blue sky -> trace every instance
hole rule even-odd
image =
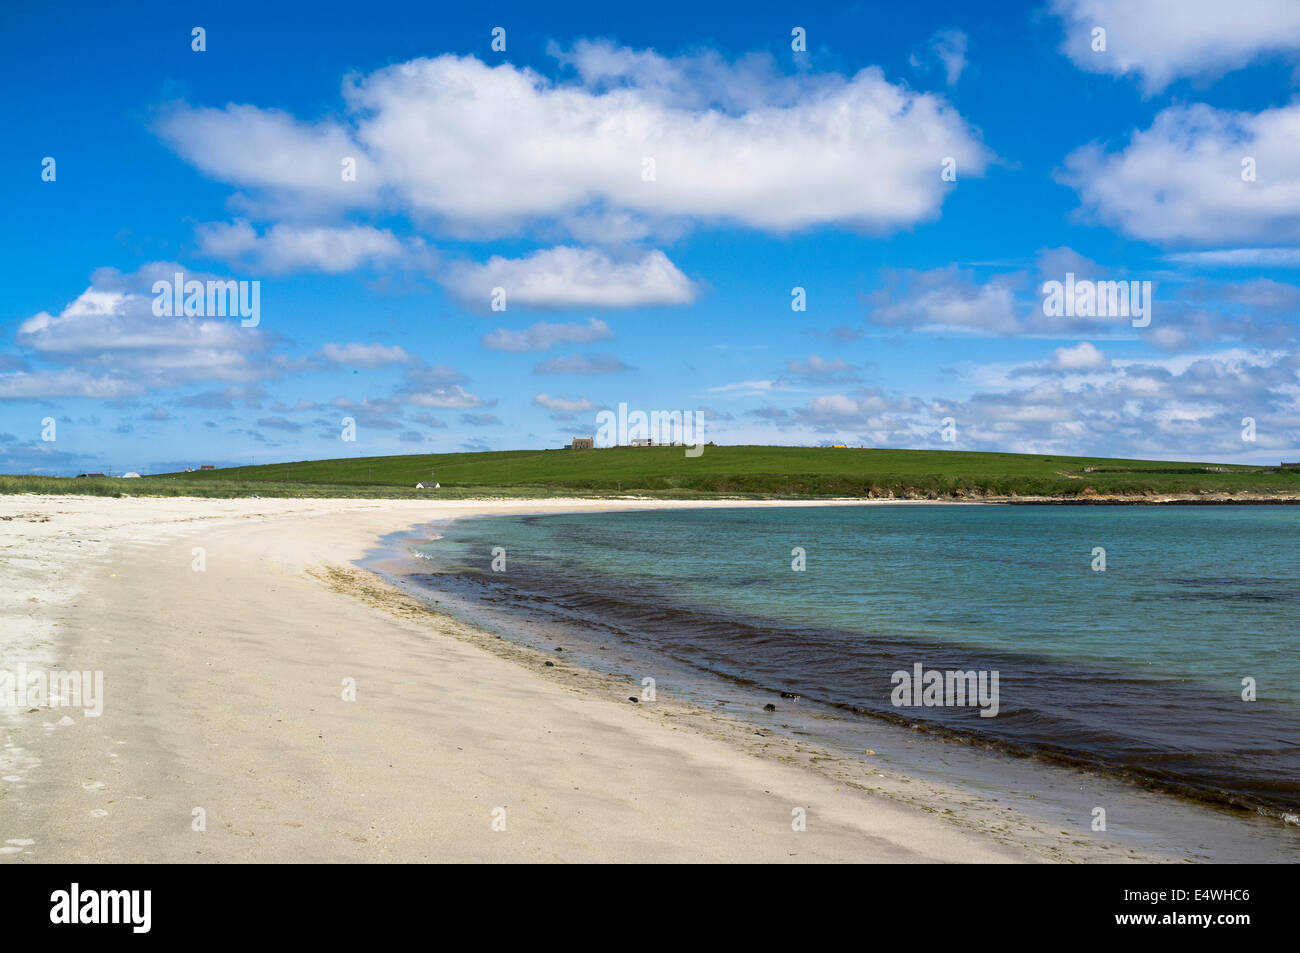
[[[1295,349],[1300,293],[1300,5],[1284,0],[1040,0],[1026,3],[832,4],[605,5],[320,3],[299,12],[257,4],[46,5],[0,12],[8,134],[3,154],[8,279],[0,319],[0,471],[66,474],[393,453],[559,446],[594,429],[601,408],[701,411],[717,443],[830,443],[1264,462],[1300,455],[1300,366]],[[1077,279],[1152,283],[1149,326],[1107,313],[1066,319],[1043,314],[1043,283]],[[180,271],[187,279],[259,282],[257,326],[217,314],[155,315],[153,284]],[[807,310],[791,310],[793,288],[805,289]],[[355,441],[342,440],[344,417],[356,420]],[[492,310],[493,288],[505,290],[505,310]]]

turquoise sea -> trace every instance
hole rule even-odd
[[[1300,571],[1295,554],[1300,508],[1280,506],[956,506],[892,505],[639,511],[461,519],[438,528],[441,536],[418,546],[428,568],[419,584],[466,601],[549,617],[588,643],[609,642],[702,680],[770,693],[774,704],[789,706],[781,692],[848,718],[883,719],[1021,754],[1115,773],[1155,788],[1282,817],[1300,811]],[[981,717],[978,706],[898,706],[895,672],[917,670],[998,673],[997,716]]]

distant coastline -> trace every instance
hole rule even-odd
[[[1166,506],[1257,505],[1300,505],[1300,493],[1108,494],[1066,496],[950,494],[926,493],[854,496],[725,492],[703,493],[675,490],[598,491],[568,488],[444,486],[436,490],[373,486],[255,483],[177,483],[167,478],[140,478],[127,483],[110,478],[100,480],[0,475],[0,496],[78,496],[118,498],[235,499],[245,498],[296,499],[474,501],[535,500],[635,501],[724,502],[774,502],[848,504],[932,503],[950,505]]]
[[[197,461],[189,470],[124,479],[107,463],[100,469],[109,476],[0,476],[0,492],[105,496],[148,496],[439,499],[552,499],[556,498],[694,500],[887,500],[1010,503],[1300,503],[1300,468],[1285,465],[1162,461],[964,451],[827,447],[711,446],[693,458],[681,448],[652,446],[596,449],[545,449],[355,457],[254,465],[217,465]]]

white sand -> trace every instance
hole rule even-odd
[[[0,496],[0,666],[104,671],[104,713],[96,719],[69,709],[0,711],[0,862],[355,861],[1010,861],[1118,859],[994,804],[770,735],[671,699],[632,706],[636,686],[591,673],[480,633],[422,608],[353,564],[385,534],[460,514],[687,505],[661,502],[110,499]],[[806,831],[791,830],[795,808],[806,811]],[[355,679],[356,701],[343,700],[344,679]],[[195,547],[205,550],[206,571],[194,572]],[[496,808],[505,808],[505,831],[492,829]],[[193,830],[196,809],[202,809],[206,830]]]

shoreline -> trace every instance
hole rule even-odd
[[[790,706],[779,699],[792,697],[823,712],[818,717],[840,716],[848,723],[864,717],[927,735],[937,741],[982,748],[1008,757],[1030,759],[1042,764],[1107,777],[1120,783],[1240,817],[1257,814],[1274,819],[1285,829],[1299,823],[1292,802],[1282,804],[1251,801],[1240,791],[1196,787],[1191,780],[1160,777],[1135,765],[1115,763],[1053,744],[1036,747],[979,731],[920,719],[897,710],[868,708],[853,702],[814,697],[797,685],[762,683],[761,676],[747,672],[724,672],[686,662],[675,656],[667,667],[675,667],[697,685],[697,693],[714,698],[706,683],[729,682],[734,690],[742,688],[753,704],[775,701],[784,713]],[[526,593],[495,588],[493,575],[461,568],[429,570],[410,545],[442,539],[449,524],[471,519],[492,519],[491,515],[473,515],[438,521],[431,536],[419,526],[386,538],[361,565],[436,613],[449,614],[461,622],[487,630],[487,602],[492,604],[493,632],[519,644],[531,644],[519,635],[529,619],[536,619],[542,612],[517,603],[537,601],[539,593],[531,590]],[[602,660],[592,653],[594,642],[609,642],[609,633],[594,639],[587,630],[608,621],[602,617],[575,620],[556,616],[531,626],[542,631],[553,629],[543,641],[562,639],[588,643],[587,656],[598,668]],[[663,650],[639,648],[641,668],[655,671],[668,660]],[[724,614],[741,628],[766,627],[772,623],[728,611]],[[472,590],[483,584],[494,587],[485,604],[463,591],[468,580]],[[938,644],[916,649],[921,653],[943,651]],[[1115,674],[1092,670],[1088,674],[1099,677]],[[798,690],[799,695],[789,695],[785,689]],[[452,580],[453,589],[439,579]],[[452,614],[447,607],[454,604],[458,610]]]
[[[1,606],[8,631],[5,658],[105,673],[105,711],[98,719],[52,709],[3,713],[3,781],[0,785],[0,860],[12,862],[589,860],[1118,862],[1170,860],[1140,849],[1123,850],[1022,813],[996,800],[859,761],[845,763],[816,743],[755,732],[753,726],[665,696],[654,706],[629,704],[627,685],[556,656],[546,657],[435,613],[356,565],[382,536],[470,513],[700,508],[700,501],[484,500],[480,501],[124,499],[73,497],[0,497],[5,571],[15,582]],[[496,806],[509,808],[507,831],[491,830]],[[354,678],[356,701],[340,698],[340,683]],[[806,831],[791,830],[794,809],[806,811]],[[204,549],[206,568],[194,572],[195,549]],[[826,505],[780,500],[765,505]]]
[[[357,494],[329,493],[316,494],[312,491],[353,489],[349,486],[329,484],[303,484],[281,491],[275,482],[249,481],[222,494],[190,496],[165,492],[157,486],[138,487],[132,482],[107,477],[115,493],[99,493],[73,486],[46,491],[10,490],[0,483],[0,499],[87,499],[230,500],[250,499],[337,500],[355,503],[388,501],[439,504],[535,502],[540,505],[557,502],[579,504],[645,502],[670,506],[692,504],[702,507],[742,505],[878,505],[894,503],[954,505],[1135,506],[1300,505],[1300,494],[1204,491],[1173,493],[1081,493],[1067,496],[968,493],[944,494],[929,491],[868,493],[860,496],[831,496],[729,495],[721,493],[702,495],[641,495],[644,491],[627,491],[585,495],[562,488],[536,496],[510,495],[536,487],[460,487],[451,485],[418,494],[408,489],[389,486],[362,486]],[[379,490],[383,495],[359,495]]]
[[[803,702],[781,702],[779,689],[747,677],[694,668],[649,649],[632,666],[637,671],[653,671],[657,677],[675,669],[693,685],[687,696],[706,718],[721,712],[748,727],[791,737],[818,736],[823,746],[822,761],[854,760],[855,743],[875,735],[874,747],[917,748],[903,761],[905,774],[914,781],[921,778],[968,793],[1000,775],[1011,775],[1020,789],[1018,802],[1042,823],[1067,825],[1078,818],[1062,810],[1042,811],[1032,801],[1054,797],[1050,792],[1063,786],[1095,791],[1095,802],[1118,805],[1128,812],[1131,824],[1146,823],[1145,835],[1166,837],[1166,861],[1189,860],[1194,852],[1172,844],[1163,814],[1171,811],[1191,829],[1201,829],[1201,845],[1214,844],[1201,859],[1234,852],[1241,825],[1257,838],[1277,837],[1277,844],[1246,852],[1253,861],[1270,854],[1278,862],[1293,862],[1300,845],[1294,814],[1284,809],[1243,804],[1236,795],[1206,792],[1139,772],[1134,768],[1073,756],[1055,748],[1033,749],[979,734],[852,706],[803,697]],[[512,605],[507,595],[493,594],[491,618],[484,614],[487,605],[429,582],[409,582],[407,575],[433,576],[410,549],[412,544],[441,538],[450,523],[500,514],[474,514],[417,526],[389,537],[360,564],[429,612],[449,615],[488,638],[505,639],[516,647],[546,655],[540,644],[564,642],[567,661],[577,658],[595,673],[613,672],[604,651],[610,636],[595,638],[586,632],[587,622],[532,625],[543,635],[523,638],[524,616],[536,617],[539,612]],[[777,702],[780,720],[759,713],[764,702]],[[957,768],[936,772],[923,763],[926,758]],[[831,720],[855,726],[842,733],[827,729]],[[588,643],[575,655],[573,644]],[[627,689],[638,690],[634,676]],[[1015,794],[1000,800],[1017,801]],[[625,652],[622,668],[629,668]]]

